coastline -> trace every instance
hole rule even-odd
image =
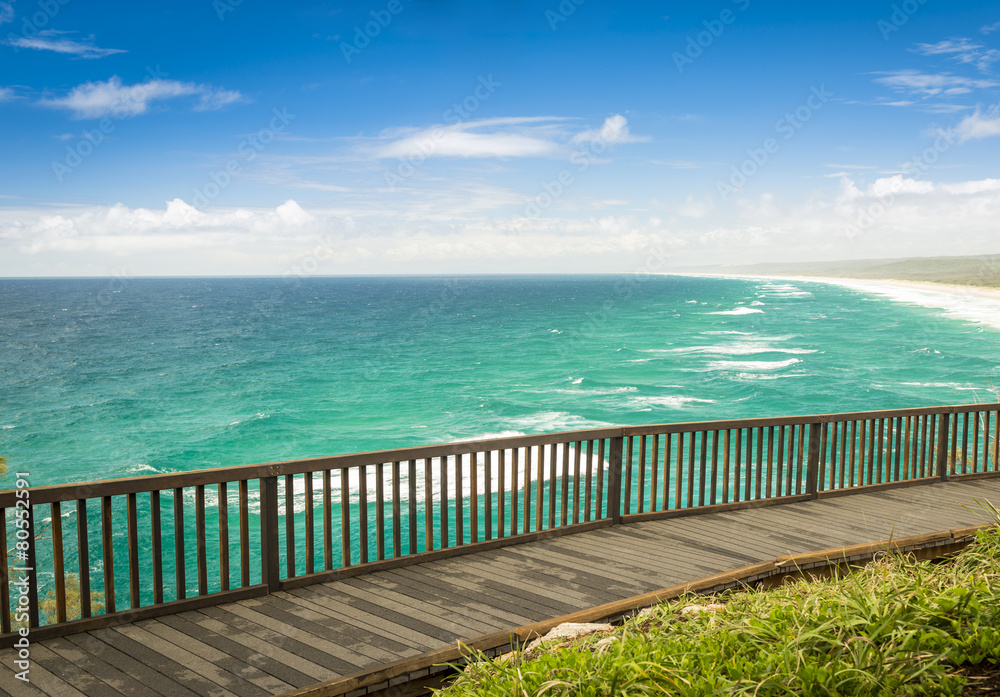
[[[895,279],[864,279],[836,277],[754,274],[689,273],[669,275],[700,277],[753,279],[834,285],[861,292],[876,294],[897,302],[913,304],[945,311],[944,316],[963,320],[1000,329],[1000,288],[994,288],[919,281],[911,281]]]

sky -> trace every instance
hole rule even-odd
[[[257,0],[177,0],[167,3],[66,0],[0,0],[0,277],[659,272],[701,265],[997,253],[1000,215],[1000,6],[988,1],[878,0],[813,3],[758,0],[714,0],[693,3],[590,0],[391,0],[267,3]]]

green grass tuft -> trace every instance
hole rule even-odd
[[[918,562],[907,556],[886,555],[854,573],[829,581],[797,581],[767,592],[739,591],[720,596],[726,608],[720,612],[681,616],[681,607],[706,600],[686,598],[657,607],[651,614],[631,620],[618,631],[619,640],[594,650],[602,635],[562,645],[529,660],[517,655],[503,663],[482,659],[471,665],[440,695],[444,697],[511,695],[594,695],[960,695],[965,684],[963,666],[1000,662],[1000,524],[980,533],[976,542],[948,563]]]

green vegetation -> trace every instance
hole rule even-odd
[[[734,591],[712,601],[687,598],[657,607],[649,614],[631,619],[612,636],[594,635],[572,643],[548,646],[533,659],[516,654],[504,661],[481,660],[469,666],[440,696],[562,695],[961,695],[969,666],[1000,664],[1000,521],[997,526],[980,533],[976,542],[948,563],[919,562],[903,555],[886,555],[854,573],[831,581],[795,582],[769,592]],[[681,608],[699,602],[722,602],[724,610],[684,615]]]
[[[702,272],[831,277],[866,279],[888,279],[1000,288],[1000,255],[980,255],[974,256],[914,258],[800,263],[768,263],[743,266],[715,267],[698,269]]]

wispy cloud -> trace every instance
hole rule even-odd
[[[882,76],[874,79],[875,82],[886,86],[895,91],[919,96],[924,98],[938,96],[954,96],[967,94],[979,89],[985,89],[1000,86],[1000,82],[990,79],[977,79],[964,77],[947,73],[925,73],[915,70],[904,70],[874,73]]]
[[[0,86],[0,102],[10,101],[15,98],[15,93],[11,88],[5,87]]]
[[[983,71],[988,70],[991,64],[1000,60],[1000,50],[989,48],[981,44],[976,43],[967,38],[952,38],[932,44],[919,43],[913,51],[924,56],[943,55],[961,63],[973,65]]]
[[[45,107],[70,110],[75,119],[110,117],[124,118],[146,113],[152,103],[184,96],[197,96],[201,98],[194,108],[196,111],[215,110],[244,99],[239,91],[222,89],[208,85],[164,79],[154,79],[132,85],[124,85],[117,75],[104,82],[86,82],[74,88],[64,97],[45,99],[38,102]]]
[[[122,49],[102,48],[94,45],[94,35],[78,40],[67,36],[74,33],[54,30],[43,30],[33,37],[12,37],[5,43],[16,48],[51,51],[83,59],[95,59],[126,52]]]
[[[999,21],[992,24],[984,26],[980,28],[980,32],[984,34],[989,34],[995,31],[1000,30],[1000,21]]]
[[[11,3],[7,2],[0,2],[0,24],[11,22],[14,16],[14,10]]]
[[[419,129],[408,128],[385,131],[381,137],[384,141],[372,151],[376,158],[448,157],[479,158],[562,157],[572,154],[575,146],[602,141],[608,145],[641,141],[645,139],[630,134],[626,117],[617,114],[607,118],[600,128],[573,132],[567,124],[575,119],[567,117],[507,117],[483,119]]]
[[[959,137],[960,142],[996,136],[1000,136],[1000,108],[995,106],[985,115],[978,108],[975,113],[968,116],[962,120],[955,130]]]

